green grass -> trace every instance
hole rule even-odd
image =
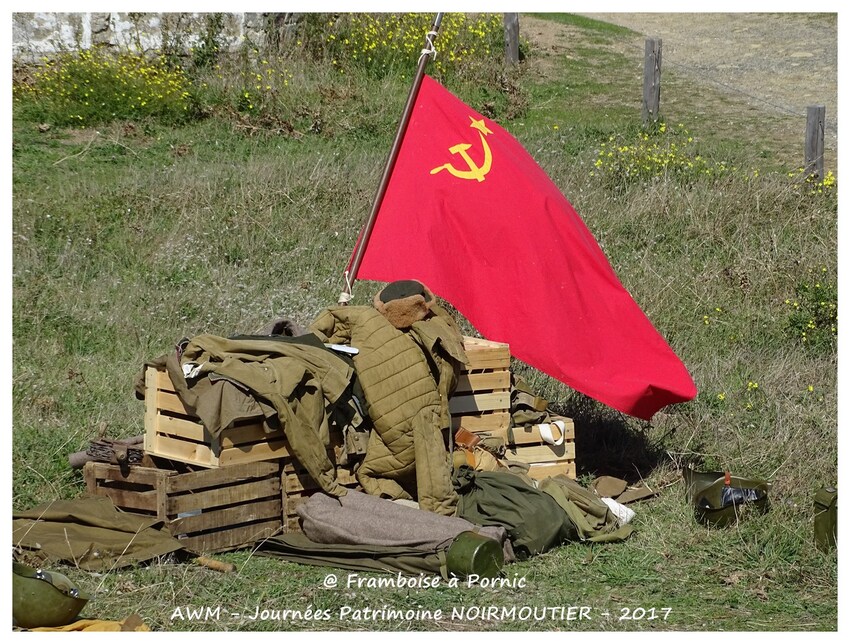
[[[496,62],[479,78],[454,78],[448,88],[515,134],[582,214],[622,281],[691,371],[701,395],[644,423],[614,412],[518,362],[514,367],[558,411],[576,419],[579,480],[607,473],[658,487],[659,496],[636,505],[635,533],[626,543],[600,546],[570,544],[507,570],[527,581],[525,589],[448,588],[403,592],[322,588],[326,570],[285,563],[244,550],[219,556],[239,567],[231,576],[169,560],[100,576],[57,564],[83,588],[98,591],[85,614],[115,620],[137,612],[157,630],[427,630],[748,631],[835,630],[837,626],[837,557],[813,550],[812,507],[815,489],[837,480],[837,358],[834,334],[803,344],[795,311],[785,304],[816,278],[835,285],[837,271],[836,192],[813,196],[787,175],[798,163],[770,120],[740,112],[732,99],[665,73],[664,109],[670,123],[685,123],[706,158],[762,170],[756,179],[737,171],[720,180],[682,183],[663,177],[612,189],[591,173],[600,145],[611,136],[635,137],[641,131],[639,65],[613,47],[628,31],[572,16],[545,14],[571,28],[570,51],[546,55],[532,49],[520,69],[506,70]],[[249,117],[211,102],[205,119],[170,127],[152,119],[71,130],[55,125],[45,131],[24,112],[16,112],[13,125],[13,257],[12,502],[15,509],[83,494],[82,476],[67,465],[67,456],[100,435],[124,437],[143,433],[143,404],[133,398],[133,379],[145,360],[162,355],[182,336],[253,332],[281,313],[307,325],[324,306],[336,304],[343,269],[376,189],[407,89],[407,80],[332,70],[296,57],[284,61],[299,86]],[[771,479],[771,510],[726,530],[707,529],[694,521],[677,474],[684,464]],[[338,619],[339,607],[451,609],[462,606],[590,606],[592,621],[536,621],[352,622]],[[330,621],[250,621],[256,608],[331,609]],[[220,606],[242,615],[203,622],[171,619],[175,607]],[[226,65],[196,78],[211,88],[240,80]],[[623,609],[671,608],[667,619],[621,619]],[[354,286],[355,303],[367,303],[381,285],[362,281]],[[731,113],[747,127],[727,131]]]

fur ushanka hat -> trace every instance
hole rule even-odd
[[[409,328],[413,323],[424,319],[431,314],[431,307],[435,301],[433,293],[423,284],[416,280],[400,280],[389,284],[374,297],[373,306],[395,327],[399,329]]]

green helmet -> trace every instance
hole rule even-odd
[[[686,467],[683,473],[688,497],[695,509],[695,517],[701,523],[716,527],[725,527],[733,524],[738,520],[742,507],[746,505],[762,513],[768,510],[768,492],[771,484],[764,480],[744,478],[730,475],[724,472],[698,472]]]
[[[60,573],[44,571],[13,561],[13,624],[21,628],[53,627],[66,625],[74,621],[90,597],[74,586],[68,578]]]

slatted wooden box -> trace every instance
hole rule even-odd
[[[178,396],[167,372],[148,366],[145,375],[145,437],[144,448],[147,453],[177,461],[213,468],[250,462],[273,460],[291,456],[283,430],[267,432],[260,422],[248,422],[236,425],[225,430],[217,437],[213,437],[196,416],[187,410]]]
[[[497,437],[503,440],[507,448],[504,459],[529,464],[528,474],[531,478],[540,479],[559,474],[563,474],[575,480],[576,475],[575,450],[575,433],[573,420],[565,417],[552,416],[552,420],[562,421],[564,425],[563,441],[559,440],[558,432],[553,436],[560,445],[549,444],[544,440],[539,424],[524,426],[513,426],[510,431],[506,428],[478,430],[473,432],[483,437]]]
[[[575,444],[575,433],[573,420],[565,417],[552,416],[552,421],[560,421],[564,424],[563,441],[558,440],[559,436],[555,436],[555,442],[561,445],[553,445],[546,442],[541,434],[540,425],[519,426],[511,428],[514,442],[508,446],[505,458],[511,460],[529,464],[528,475],[534,479],[543,479],[547,477],[563,474],[572,479],[576,479]]]
[[[291,456],[283,430],[267,432],[261,423],[247,422],[224,430],[218,437],[214,437],[180,400],[167,372],[148,366],[145,376],[145,451],[156,456],[207,467],[217,467],[241,463],[286,458]],[[449,404],[455,431],[461,424],[471,431],[482,429],[507,429],[510,425],[510,352],[507,344],[464,336],[464,347],[470,362],[461,373],[455,392]]]
[[[198,468],[173,462],[174,469],[134,466],[124,475],[118,465],[89,461],[84,468],[84,476],[89,494],[109,497],[118,508],[129,512],[151,516],[163,520],[170,533],[185,543],[186,548],[197,553],[212,553],[249,546],[282,530],[282,497],[280,464],[267,462],[246,463],[217,469]]]
[[[453,421],[453,431],[462,425],[465,429],[484,436],[500,437],[509,448],[504,458],[529,464],[529,476],[536,479],[562,474],[574,479],[576,475],[574,422],[569,418],[554,416],[553,420],[564,421],[564,439],[561,445],[551,445],[544,441],[539,425],[511,427],[510,402],[510,349],[508,344],[464,336],[464,345],[470,364],[462,373],[455,393],[450,401],[450,409]]]
[[[197,417],[184,407],[176,392],[167,372],[149,367],[146,372],[145,452],[152,455],[204,468],[218,468],[229,471],[240,464],[263,463],[277,468],[279,479],[279,517],[284,532],[301,531],[295,508],[321,488],[304,469],[291,452],[283,431],[266,432],[261,423],[248,423],[226,429],[217,438],[213,438]],[[337,465],[337,478],[343,486],[358,489],[353,467]],[[337,463],[341,454],[342,440],[338,434],[332,433],[328,456],[333,463]]]
[[[468,431],[489,430],[507,430],[510,425],[510,345],[466,336],[462,339],[469,363],[462,371],[449,405],[454,430],[463,425]]]

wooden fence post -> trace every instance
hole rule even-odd
[[[507,62],[511,64],[515,64],[519,62],[519,13],[504,13],[504,20],[505,46],[505,53]]]
[[[806,177],[816,176],[819,181],[824,179],[824,138],[825,106],[821,105],[807,106],[807,119],[805,145],[805,173]]]
[[[651,121],[657,121],[659,117],[661,74],[662,40],[658,39],[647,38],[645,42],[645,50],[643,96],[643,121],[645,126]]]

